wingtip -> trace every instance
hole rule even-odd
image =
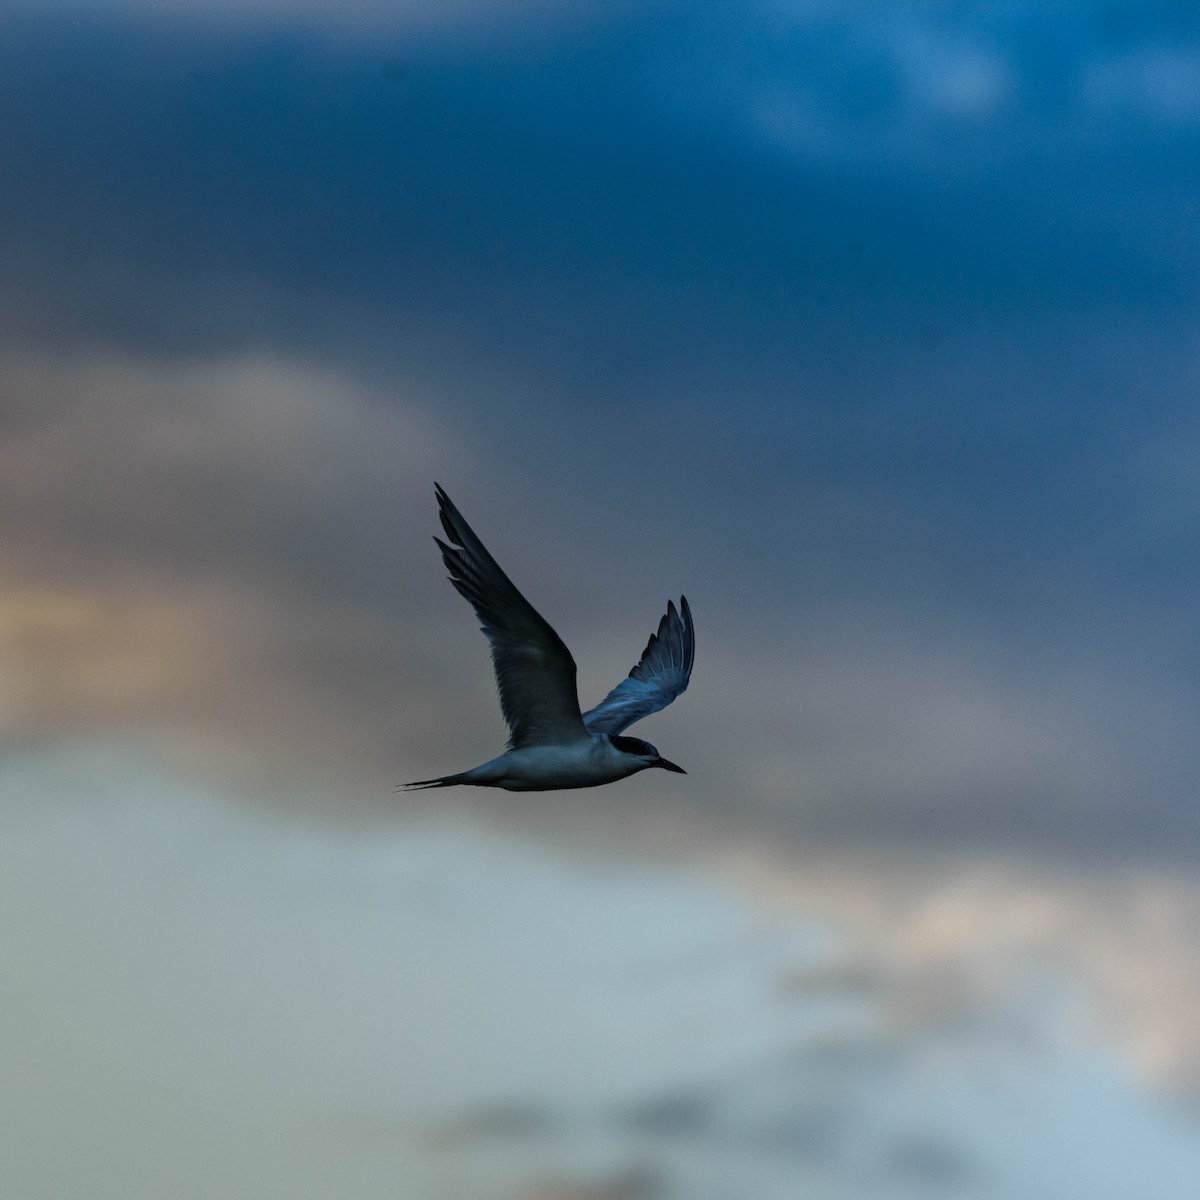
[[[679,604],[677,609],[673,599],[668,599],[667,610],[669,615],[678,615],[686,625],[690,626],[692,622],[691,610],[686,595],[681,594]]]
[[[439,487],[438,491],[439,511],[438,515],[444,531],[451,542],[456,546],[462,546],[464,542],[463,536],[457,526],[462,523],[462,519],[455,506],[446,493]]]

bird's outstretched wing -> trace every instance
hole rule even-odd
[[[628,677],[611,690],[602,702],[583,716],[584,725],[591,733],[618,734],[633,723],[667,706],[687,688],[693,665],[695,644],[692,617],[686,597],[681,597],[680,611],[670,601],[656,633],[651,635],[639,662],[631,670]]]
[[[491,648],[503,714],[510,733],[509,744],[511,748],[586,739],[588,735],[581,718],[576,685],[576,664],[563,641],[509,580],[439,485],[435,485],[442,525],[453,546],[435,538],[454,586],[473,606]]]

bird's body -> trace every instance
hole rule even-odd
[[[598,786],[627,777],[642,769],[644,765],[634,755],[617,750],[608,735],[590,734],[583,740],[567,744],[517,747],[481,765],[438,782],[499,787],[514,791],[529,791]]]
[[[455,586],[471,603],[491,645],[502,709],[510,731],[508,752],[467,771],[405,785],[410,788],[473,785],[527,791],[590,787],[613,782],[653,766],[683,774],[683,769],[661,757],[650,743],[619,735],[628,725],[666,706],[688,686],[694,655],[694,632],[686,597],[677,612],[672,602],[635,667],[595,708],[581,714],[575,684],[576,664],[561,639],[508,579],[441,488],[437,487],[441,522],[453,546],[436,539]]]

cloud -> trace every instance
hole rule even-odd
[[[561,1179],[561,1187],[658,1181],[666,1192],[792,1197],[800,1180],[884,1198],[932,1185],[969,1195],[986,1179],[996,1197],[1070,1193],[1073,1180],[1093,1195],[1129,1195],[1135,1179],[1159,1197],[1190,1197],[1199,1150],[1187,1119],[1167,1101],[1194,1085],[1197,890],[1187,875],[1122,869],[1068,873],[999,856],[815,853],[780,844],[711,841],[684,867],[607,856],[578,841],[549,853],[542,842],[497,833],[448,810],[365,830],[315,826],[95,737],[0,757],[8,836],[0,847],[0,890],[12,984],[0,1031],[13,1085],[0,1098],[9,1178],[53,1183],[56,1196],[93,1195],[99,1182],[127,1197],[159,1196],[183,1163],[206,1192],[254,1191],[255,1196],[327,1196],[353,1161],[357,1195],[497,1197]],[[70,1136],[79,1153],[45,1159],[49,1135]]]
[[[15,584],[10,580],[0,592],[0,726],[8,736],[25,737],[83,727],[99,717],[111,721],[160,718],[171,712],[170,700],[184,690],[206,683],[217,652],[196,611],[159,597],[122,593],[104,596],[92,590]]]
[[[448,591],[427,538],[435,527],[430,483],[447,469],[469,489],[455,494],[508,569],[566,637],[581,664],[580,691],[588,704],[628,671],[668,592],[687,589],[697,610],[702,650],[694,688],[645,732],[691,771],[686,802],[711,816],[787,836],[1030,844],[1189,847],[1185,783],[1193,757],[1177,717],[1190,703],[1179,681],[1045,632],[1012,633],[964,599],[949,618],[856,588],[816,586],[797,608],[790,565],[778,581],[755,553],[714,572],[726,537],[684,548],[707,510],[670,501],[678,527],[630,544],[651,494],[606,498],[575,481],[551,509],[552,476],[519,497],[501,454],[486,458],[465,423],[425,388],[371,385],[332,368],[263,354],[162,360],[81,351],[57,358],[11,352],[0,366],[5,415],[0,443],[0,501],[10,516],[0,542],[5,714],[11,735],[55,736],[102,728],[155,733],[224,760],[298,771],[352,772],[381,803],[394,783],[488,758],[504,740],[484,644],[466,607]],[[790,551],[812,571],[836,569],[847,543],[917,547],[930,528],[923,500],[910,512],[903,490],[822,507],[818,490],[793,497],[761,532],[778,540],[804,512],[815,540]],[[627,792],[668,815],[677,802],[643,780],[593,802],[598,814],[619,823],[629,818]],[[522,805],[490,798],[486,806],[519,817]]]
[[[969,183],[1008,170],[1030,171],[1034,155],[1044,173],[1057,159],[1078,173],[1157,124],[1165,133],[1194,122],[1200,25],[1171,6],[1146,6],[1136,19],[1105,21],[1086,3],[1056,5],[971,3],[952,7],[904,2],[862,5],[768,2],[707,10],[694,22],[690,61],[663,75],[661,94],[678,112],[737,125],[767,150],[806,164],[850,170],[874,179],[895,174],[912,182]]]
[[[312,757],[358,755],[390,726],[422,729],[414,688],[436,695],[436,677],[427,671],[423,690],[414,660],[427,667],[419,629],[437,622],[431,573],[409,584],[399,530],[425,533],[431,475],[447,451],[444,436],[420,404],[381,399],[341,376],[308,364],[253,357],[162,363],[103,354],[58,359],[10,355],[0,364],[4,422],[0,443],[0,499],[8,515],[0,542],[0,633],[5,725],[11,735],[63,735],[89,728],[151,729],[242,756],[277,762],[308,747]],[[361,723],[362,706],[379,706],[378,726]],[[396,605],[403,604],[406,636],[395,636]],[[350,707],[337,694],[348,687],[356,696]]]
[[[414,55],[397,75],[380,45],[253,37],[237,44],[182,25],[102,22],[88,35],[27,20],[0,79],[21,118],[0,128],[1,157],[15,164],[1,229],[14,268],[0,280],[5,318],[0,547],[12,608],[91,614],[37,634],[15,617],[8,710],[22,727],[104,709],[95,686],[71,702],[67,674],[46,665],[77,647],[95,679],[112,670],[126,718],[195,713],[268,756],[300,748],[319,754],[323,713],[332,738],[379,773],[412,762],[412,778],[484,757],[503,741],[483,644],[442,579],[428,540],[438,477],[575,650],[590,703],[627,671],[667,596],[687,591],[697,611],[702,645],[696,687],[646,732],[693,771],[689,802],[795,836],[1055,840],[1175,848],[1195,842],[1187,814],[1196,768],[1187,665],[1195,606],[1186,508],[1140,467],[1148,447],[1172,439],[1193,403],[1193,302],[1169,212],[1187,149],[1139,174],[1142,221],[1110,190],[1018,171],[958,188],[921,155],[961,136],[968,173],[981,144],[1073,151],[1080,63],[1098,60],[1100,38],[1028,5],[980,21],[919,7],[752,7],[729,39],[724,9],[622,11],[552,52],[450,39]],[[848,172],[835,144],[798,171],[748,127],[745,106],[775,87],[794,92],[874,173]],[[1050,81],[1026,33],[1058,20],[1068,53]],[[1137,130],[1081,139],[1099,171]],[[1111,55],[1163,38],[1151,28],[1109,38]]]
[[[149,553],[194,567],[220,563],[257,578],[304,568],[310,555],[327,553],[348,563],[368,526],[389,519],[381,506],[388,491],[415,489],[418,475],[445,450],[421,405],[370,395],[359,386],[321,367],[252,356],[162,363],[105,352],[50,358],[10,355],[0,364],[3,380],[2,495],[12,518],[4,534],[9,553],[35,559],[42,549],[132,566]]]
[[[830,918],[849,940],[826,966],[784,980],[799,997],[841,984],[843,995],[865,991],[883,1003],[885,1027],[905,1041],[956,1030],[997,1041],[1015,1054],[1106,1042],[1118,1047],[1124,1062],[1146,1082],[1190,1101],[1200,1094],[1200,1027],[1194,1001],[1200,990],[1200,956],[1193,951],[1200,926],[1200,898],[1183,869],[1059,864],[1002,855],[947,856],[879,851],[861,860],[824,849],[820,856],[733,840],[710,847],[709,861],[778,908]]]
[[[310,319],[320,305],[366,314],[373,354],[445,353],[445,330],[472,327],[452,348],[458,357],[505,357],[515,343],[569,380],[614,381],[637,368],[654,379],[718,352],[778,355],[856,316],[939,324],[1036,308],[1054,324],[1131,298],[1159,302],[1190,294],[1189,203],[1197,149],[1173,118],[1162,123],[1094,75],[1186,75],[1200,32],[1185,20],[1171,41],[1166,16],[1116,32],[1093,29],[1084,6],[809,5],[619,7],[549,51],[502,41],[484,50],[451,37],[407,56],[376,39],[337,48],[324,39],[256,37],[234,45],[189,23],[102,23],[88,37],[46,21],[17,27],[0,99],[20,116],[0,131],[0,150],[14,167],[0,239],[13,264],[0,284],[12,322],[197,351],[267,336],[332,342],[334,318]],[[180,304],[180,291],[207,288],[208,303]],[[260,303],[282,291],[291,307]]]
[[[779,997],[844,998],[880,1016],[884,1031],[824,1048],[841,1081],[867,1061],[901,1108],[980,1042],[1007,1057],[1071,1053],[1093,1033],[1146,1078],[1189,1095],[1199,1080],[1195,897],[1172,863],[1195,857],[1197,776],[1193,62],[1196,20],[1151,6],[1106,25],[1089,5],[95,6],[88,24],[42,7],[5,21],[0,158],[10,165],[0,248],[0,765],[29,817],[57,787],[96,825],[31,833],[6,881],[67,880],[117,864],[96,909],[29,907],[110,982],[95,998],[60,986],[61,957],[21,1000],[45,1038],[115,1029],[112,1063],[148,1002],[149,1026],[177,1050],[200,1019],[188,1006],[166,1013],[145,980],[161,978],[85,922],[148,929],[148,945],[249,944],[229,1030],[278,1033],[273,1062],[297,1065],[345,1000],[394,995],[395,909],[419,934],[523,1013],[530,991],[509,944],[549,912],[527,861],[498,879],[472,862],[464,892],[442,891],[437,848],[332,866],[319,831],[331,817],[370,812],[373,839],[399,819],[391,785],[490,757],[504,740],[487,657],[472,614],[446,584],[430,539],[439,478],[579,659],[585,703],[628,671],[668,595],[686,591],[697,615],[700,649],[692,690],[644,730],[691,773],[686,781],[639,779],[582,797],[466,794],[436,801],[542,837],[583,828],[661,848],[827,916],[846,936],[845,955],[776,965]],[[113,797],[143,797],[110,826],[100,763],[70,758],[79,737],[137,756],[148,742],[196,776],[252,778],[230,820],[197,816],[175,778],[109,780]],[[796,1161],[821,1144],[824,1109],[797,1133],[795,1077],[721,1094],[772,1119],[721,1126]],[[284,1028],[267,948],[365,973]],[[955,1177],[948,1145],[906,1127],[870,1146],[881,1166],[916,1181]],[[679,1128],[721,1125],[722,1103],[674,1081],[639,1109]],[[566,950],[619,945],[644,926],[603,899],[582,906]],[[318,945],[273,920],[289,871],[329,890],[307,906],[305,928],[332,934]],[[522,1050],[482,1020],[462,1021],[475,1062]],[[421,906],[496,915],[431,942]],[[169,1056],[145,1058],[153,1088],[122,1084],[132,1109],[177,1084]],[[378,1064],[381,1024],[356,1014],[353,1062]],[[656,1009],[692,1067],[695,1045],[727,1047]],[[556,1014],[557,960],[534,991]],[[366,949],[347,930],[379,918],[379,944]],[[274,818],[305,813],[279,851]]]

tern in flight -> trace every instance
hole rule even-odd
[[[491,647],[502,711],[510,733],[507,752],[468,771],[404,785],[416,789],[464,784],[528,791],[589,787],[613,782],[653,766],[685,775],[684,769],[663,758],[654,746],[637,738],[619,736],[629,725],[665,707],[687,688],[694,659],[694,631],[687,599],[682,597],[677,611],[672,601],[635,667],[596,707],[581,714],[576,687],[576,664],[564,642],[510,581],[440,486],[435,485],[442,525],[452,546],[435,537],[454,586],[472,605]]]

